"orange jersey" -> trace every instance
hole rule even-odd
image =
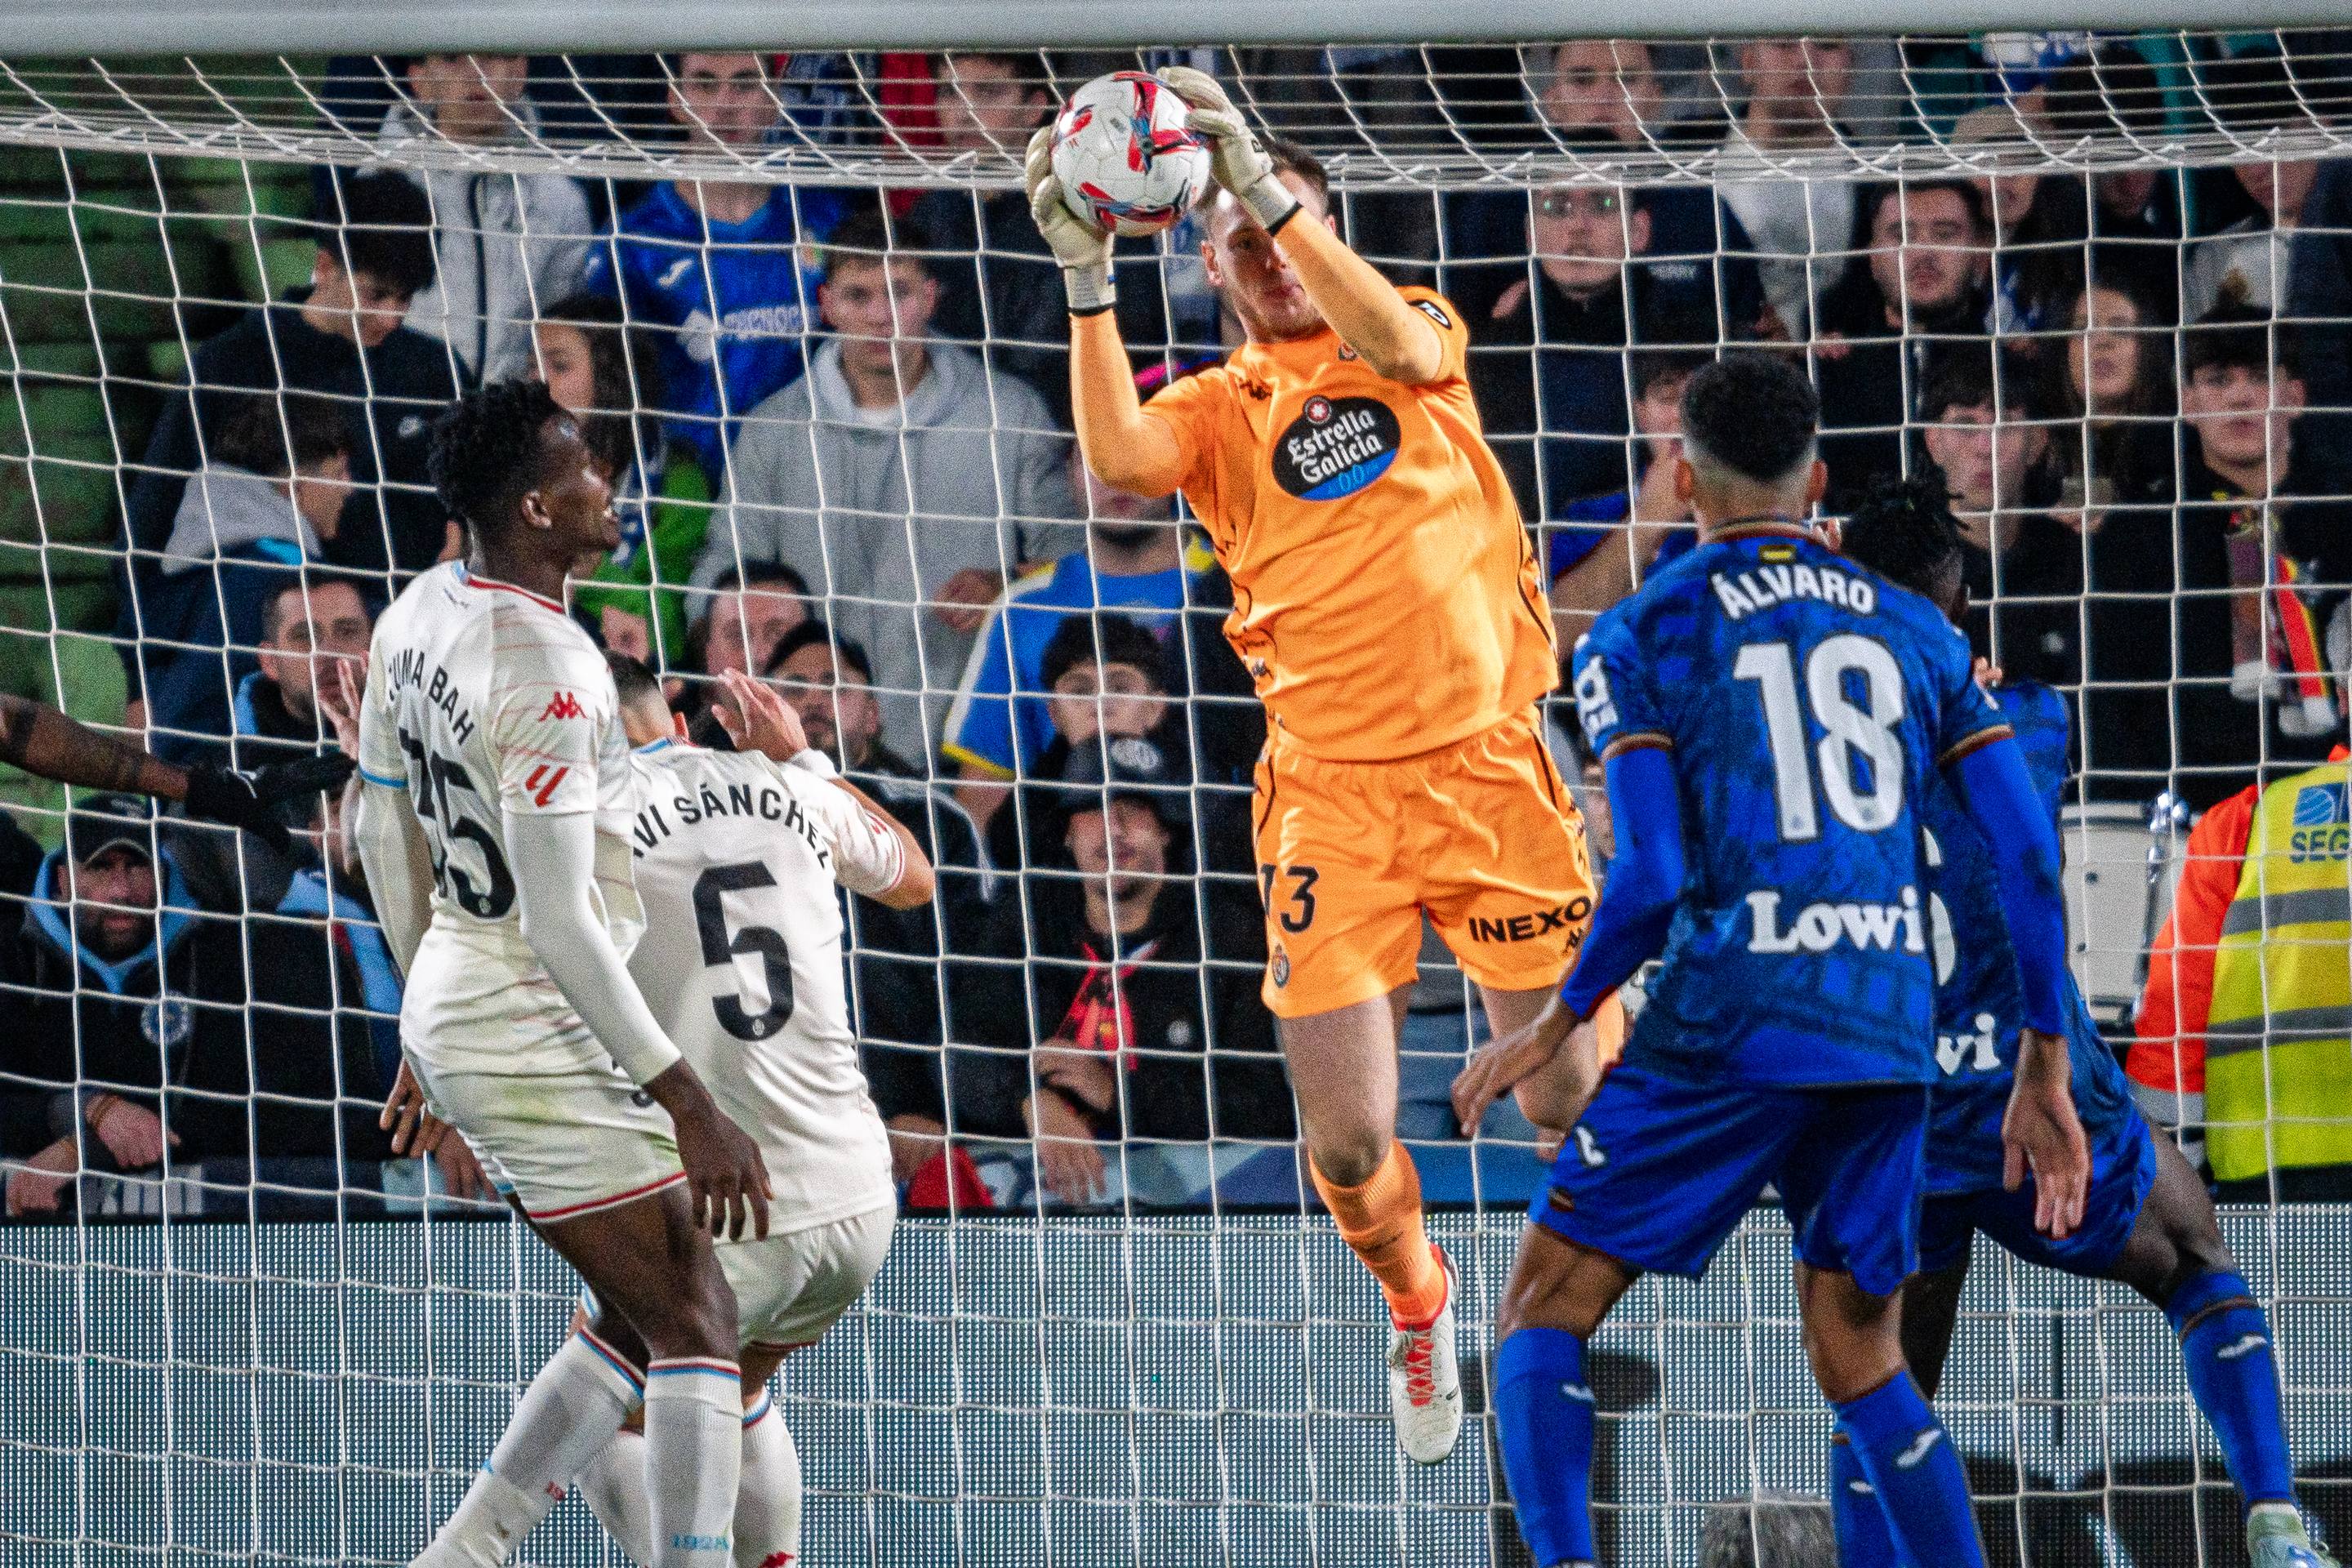
[[[1327,761],[1389,761],[1446,747],[1522,712],[1557,683],[1557,654],[1538,570],[1508,483],[1485,440],[1465,372],[1467,334],[1454,306],[1432,290],[1413,287],[1401,292],[1439,327],[1445,351],[1438,380],[1410,387],[1375,374],[1329,330],[1298,341],[1244,345],[1223,364],[1170,385],[1146,406],[1176,434],[1185,458],[1181,487],[1234,584],[1236,607],[1224,627],[1282,740]]]

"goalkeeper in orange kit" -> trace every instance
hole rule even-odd
[[[1303,151],[1260,142],[1212,78],[1180,67],[1159,74],[1189,104],[1221,189],[1209,209],[1202,258],[1248,340],[1225,363],[1172,385],[1141,406],[1114,321],[1108,239],[1065,206],[1043,131],[1029,147],[1028,184],[1036,221],[1062,267],[1069,300],[1074,422],[1087,465],[1108,485],[1151,496],[1181,489],[1233,582],[1236,607],[1224,627],[1267,710],[1269,740],[1255,773],[1255,849],[1270,955],[1262,994],[1279,1022],[1315,1184],[1344,1238],[1379,1278],[1392,1317],[1389,1391],[1402,1447],[1427,1464],[1451,1452],[1462,1425],[1450,1268],[1424,1232],[1416,1170],[1394,1137],[1398,1033],[1427,914],[1480,990],[1494,1033],[1508,1036],[1544,1009],[1580,942],[1593,902],[1582,826],[1542,742],[1534,706],[1557,682],[1557,656],[1535,560],[1507,480],[1485,441],[1464,368],[1467,334],[1455,309],[1433,290],[1394,288],[1336,235],[1322,171]],[[1565,1127],[1586,1085],[1538,1080],[1522,1086],[1521,1105],[1538,1124]]]

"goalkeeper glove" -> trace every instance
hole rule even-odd
[[[1208,74],[1187,67],[1167,67],[1157,72],[1160,80],[1189,105],[1189,128],[1210,147],[1213,176],[1270,234],[1297,211],[1301,204],[1277,176],[1271,158],[1225,90]]]
[[[186,768],[185,808],[189,816],[243,828],[283,854],[291,848],[287,827],[277,815],[277,807],[284,802],[340,786],[356,766],[352,759],[340,753],[328,752],[267,766],[249,774],[200,762]]]
[[[1063,184],[1051,170],[1052,127],[1041,127],[1029,142],[1024,164],[1024,182],[1033,218],[1061,268],[1069,309],[1073,315],[1096,315],[1111,308],[1116,298],[1111,271],[1111,237],[1076,214],[1065,201]]]

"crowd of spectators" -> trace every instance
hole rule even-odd
[[[262,759],[339,743],[375,617],[404,580],[461,546],[425,481],[425,427],[459,388],[518,375],[543,379],[612,478],[623,542],[576,586],[572,609],[594,637],[651,663],[701,742],[727,743],[702,714],[714,676],[735,669],[778,682],[813,737],[916,834],[941,870],[937,905],[909,912],[850,900],[854,1006],[902,1178],[919,1201],[1176,1201],[1251,1191],[1239,1168],[1296,1201],[1292,1110],[1256,978],[1264,955],[1245,801],[1264,723],[1218,627],[1233,592],[1179,505],[1117,491],[1086,470],[1069,437],[1060,281],[1018,193],[681,178],[643,186],[403,155],[427,141],[488,151],[583,110],[521,57],[462,56],[338,68],[386,163],[320,174],[310,279],[200,342],[123,489],[118,629],[137,726],[166,754]],[[1330,51],[1258,100],[1273,128],[1337,146],[1438,119],[1492,146],[1572,151],[1597,167],[1664,148],[1715,155],[1714,184],[1572,182],[1348,200],[1351,237],[1398,280],[1435,281],[1470,323],[1472,385],[1543,560],[1563,645],[1696,537],[1672,465],[1683,383],[1722,343],[1780,345],[1820,384],[1833,505],[1902,472],[1940,472],[1968,536],[1971,640],[2012,678],[2046,681],[2074,702],[2080,798],[2210,805],[2343,741],[2351,637],[2352,162],[2296,158],[2169,171],[1864,180],[1806,156],[1906,129],[1856,83],[1906,63],[1876,41],[1757,41],[1692,83],[1675,50],[1623,40],[1573,43],[1512,61],[1508,102],[1387,50]],[[203,1180],[87,1184],[84,1204],[201,1208],[215,1188],[277,1211],[417,1202],[423,1187],[363,1114],[396,1066],[398,981],[332,812],[287,857],[107,797],[0,834],[0,1141],[10,1215],[68,1204],[78,1120],[115,1173],[197,1172]],[[1039,56],[964,51],[930,60],[689,53],[646,65],[658,91],[595,112],[709,160],[894,136],[948,158],[1015,154],[1056,100]],[[2107,103],[2158,66],[2113,40],[2045,48],[2032,71],[1958,68],[1937,133],[2000,149],[2066,128],[2095,67]],[[1153,388],[1233,343],[1181,226],[1161,243],[1122,241],[1118,322]],[[1408,1041],[1406,1121],[1442,1140],[1444,1083],[1478,1026],[1459,976],[1431,943]],[[2284,59],[2230,59],[2233,126],[2250,137],[2301,110]],[[436,1181],[476,1192],[462,1159]]]

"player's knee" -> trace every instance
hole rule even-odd
[[[1393,1134],[1385,1129],[1351,1127],[1326,1131],[1309,1135],[1309,1152],[1315,1167],[1328,1183],[1340,1187],[1359,1187],[1374,1177],[1385,1159]]]

